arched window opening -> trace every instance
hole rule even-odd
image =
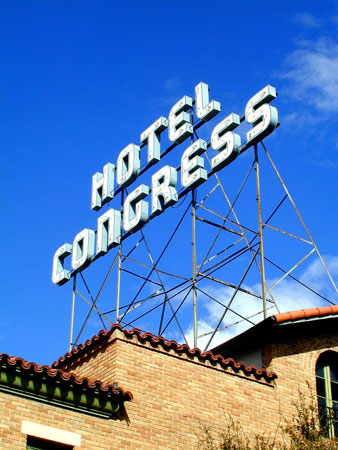
[[[328,433],[330,437],[338,437],[338,353],[333,351],[328,351],[321,354],[317,361],[316,368],[316,380],[319,414],[322,425],[328,429]]]

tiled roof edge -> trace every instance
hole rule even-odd
[[[18,367],[25,372],[32,372],[38,375],[45,375],[49,380],[54,381],[57,377],[67,384],[74,384],[92,389],[97,389],[104,394],[110,393],[121,398],[122,401],[127,401],[132,400],[133,396],[131,392],[125,391],[120,387],[115,387],[112,385],[103,383],[98,380],[92,380],[86,377],[82,377],[70,372],[66,372],[60,369],[54,368],[47,365],[39,365],[32,362],[29,362],[20,357],[15,357],[4,354],[0,354],[0,367],[6,364],[9,366]]]
[[[267,382],[277,378],[277,374],[273,372],[268,372],[264,369],[259,369],[255,366],[248,366],[242,362],[237,363],[231,358],[224,359],[221,355],[217,354],[217,355],[210,351],[203,352],[198,348],[191,349],[187,344],[179,344],[173,340],[167,340],[161,336],[155,336],[149,332],[142,333],[140,329],[134,328],[130,330],[123,329],[120,324],[113,324],[109,331],[101,331],[91,339],[87,340],[85,343],[78,346],[71,351],[60,357],[57,361],[53,362],[52,367],[61,367],[71,362],[76,357],[82,354],[91,347],[97,345],[104,340],[108,340],[112,333],[116,330],[123,332],[127,336],[131,336],[135,335],[140,342],[149,342],[153,345],[160,345],[166,350],[172,349],[179,354],[185,353],[189,356],[197,356],[200,360],[204,362],[208,360],[214,363],[218,363],[225,368],[231,368],[236,371],[242,370],[247,375],[253,374],[257,378],[264,378]]]
[[[274,319],[277,323],[281,323],[285,322],[311,318],[327,316],[328,315],[338,315],[338,305],[330,305],[330,306],[310,308],[287,312],[273,315]]]

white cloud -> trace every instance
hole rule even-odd
[[[336,161],[324,158],[325,159],[317,160],[309,158],[308,157],[308,162],[309,162],[317,166],[327,169],[335,169],[338,167],[338,163]],[[337,147],[338,149],[338,145],[337,143]]]
[[[172,92],[172,91],[176,92],[177,90],[181,89],[182,85],[182,83],[178,76],[173,76],[165,80],[165,90],[168,91]]]
[[[338,42],[331,39],[322,38],[314,42],[308,41],[301,41],[298,48],[289,55],[286,60],[286,69],[282,75],[282,78],[286,79],[290,85],[288,91],[291,96],[300,101],[305,105],[317,108],[321,112],[325,114],[331,114],[338,111]]]
[[[297,13],[293,18],[293,21],[296,23],[301,25],[306,28],[319,28],[321,25],[321,21],[317,18],[307,12]]]
[[[312,292],[290,278],[286,278],[273,289],[272,293],[281,312],[327,305],[329,304]],[[198,347],[204,350],[210,338],[212,332],[217,325],[224,311],[224,307],[207,297],[202,295],[199,299],[200,311],[198,325],[198,335],[209,334],[198,339]],[[328,298],[332,301],[337,301],[337,295],[320,261],[316,259],[298,276],[301,281]],[[263,319],[261,300],[239,291],[230,308],[254,323],[257,323]],[[249,328],[252,324],[241,319],[236,313],[228,311],[220,326],[221,331],[217,332],[209,348],[212,348]],[[227,305],[233,293],[233,289],[209,285],[207,293],[222,303]],[[325,261],[333,279],[337,279],[338,273],[338,257],[332,256],[326,256]],[[189,345],[193,346],[193,329],[190,325],[185,334],[186,334]],[[268,316],[275,314],[277,310],[271,302],[267,302]],[[259,293],[261,289],[259,284],[251,286],[241,286],[251,291]],[[266,280],[270,286],[277,280]]]
[[[207,344],[212,332],[213,332],[214,328],[211,324],[201,318],[198,322],[198,335],[199,335],[197,347],[203,350]],[[219,331],[216,335],[212,342],[212,346],[215,346],[225,341],[229,338],[224,331]],[[191,324],[185,334],[189,346],[192,348],[194,347],[194,340],[193,327]]]
[[[164,89],[167,95],[163,96],[152,97],[147,101],[150,107],[158,110],[160,108],[170,108],[185,94],[182,91],[182,82],[178,76],[172,76],[164,81]],[[169,110],[168,113],[169,115]]]
[[[301,275],[300,280],[306,284],[311,285],[315,290],[322,291],[329,295],[333,288],[331,283],[328,283],[328,276],[326,272],[324,267],[319,259],[315,259],[309,266],[305,272]],[[338,274],[338,257],[332,256],[326,256],[324,260],[327,267],[333,279],[337,278]]]

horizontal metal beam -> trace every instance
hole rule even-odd
[[[240,236],[242,236],[242,234],[236,231],[235,231],[223,226],[209,220],[196,216],[196,220],[200,221],[209,225],[211,225],[218,228]]]
[[[229,283],[206,274],[202,273],[198,273],[198,275],[201,275],[208,279],[209,279],[218,283],[225,286],[229,287],[233,289],[237,289],[237,286],[231,283]],[[241,288],[238,288],[239,291],[247,294],[257,298],[262,299],[262,296],[256,293],[240,287]],[[272,303],[275,303],[270,299],[265,299],[268,301]]]
[[[268,224],[264,223],[263,222],[263,226],[274,230],[281,233],[290,236],[288,237],[292,237],[308,244],[312,244],[311,241],[305,239],[293,234],[278,228]]]

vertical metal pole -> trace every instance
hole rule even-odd
[[[120,240],[118,255],[118,259],[117,278],[117,282],[116,303],[116,323],[120,322],[119,321],[119,314],[120,294],[121,273],[122,255],[122,243]],[[122,237],[122,231],[123,211],[124,193],[124,189],[122,189],[121,196],[121,222],[120,237]]]
[[[120,288],[121,268],[121,261],[122,249],[122,245],[120,242],[119,246],[118,255],[118,259],[117,278],[117,284],[116,303],[116,323],[120,322],[119,321],[119,314],[120,294]]]
[[[265,271],[264,261],[263,238],[262,222],[261,209],[260,180],[259,169],[258,154],[257,147],[256,143],[254,147],[255,155],[255,165],[256,179],[257,201],[258,218],[259,230],[260,254],[261,275],[262,293],[263,306],[263,310],[264,320],[267,316],[266,301],[266,288]]]
[[[194,347],[197,348],[198,328],[197,302],[197,292],[196,281],[197,277],[196,250],[196,191],[194,188],[192,191],[192,273],[192,280],[193,302],[193,339]],[[194,120],[193,109],[191,111],[191,123],[194,124]],[[194,136],[192,133],[191,139],[191,143],[194,144]]]
[[[196,214],[195,199],[196,193],[194,188],[192,191],[192,253],[193,275],[192,279],[193,297],[193,313],[194,335],[194,347],[197,347],[198,325],[197,306],[197,293],[196,280],[197,276],[196,263]]]
[[[74,317],[75,303],[76,285],[76,273],[73,278],[73,283],[72,302],[71,315],[70,332],[69,351],[70,352],[71,352],[73,343],[73,333]]]

